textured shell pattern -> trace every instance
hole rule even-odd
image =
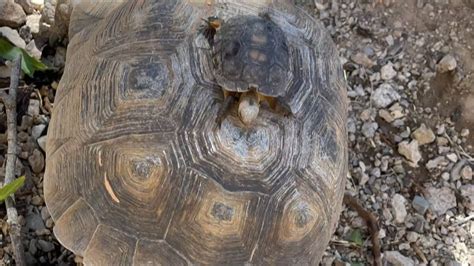
[[[292,78],[289,61],[289,50],[285,36],[283,32],[275,23],[263,16],[240,16],[234,17],[224,22],[223,26],[219,29],[215,37],[216,43],[214,47],[215,51],[216,71],[216,80],[225,90],[241,92],[247,91],[251,86],[256,87],[258,92],[268,96],[276,97],[284,94],[288,88]]]
[[[54,232],[61,244],[82,257],[86,265],[140,265],[151,263],[169,265],[204,264],[277,264],[295,265],[316,264],[320,259],[332,235],[340,213],[347,167],[346,126],[347,106],[343,74],[334,44],[321,25],[304,12],[278,0],[212,1],[189,0],[135,1],[85,1],[74,1],[69,30],[70,37],[64,74],[60,82],[48,131],[47,160],[44,182],[45,201],[55,223]],[[294,117],[285,117],[263,109],[252,128],[243,127],[233,112],[217,129],[214,120],[222,102],[222,91],[214,86],[212,57],[205,38],[197,34],[203,18],[215,15],[227,20],[237,16],[257,15],[265,11],[284,33],[291,53],[289,59],[293,76],[284,97],[294,111]]]

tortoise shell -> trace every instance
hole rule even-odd
[[[52,118],[48,129],[47,158],[44,186],[45,201],[55,225],[54,233],[62,245],[82,257],[86,265],[131,265],[157,264],[174,265],[203,264],[283,264],[290,265],[317,264],[333,233],[340,213],[347,168],[346,126],[347,108],[344,77],[335,46],[323,27],[304,12],[282,1],[248,0],[240,1],[222,0],[215,4],[197,0],[125,1],[76,1],[71,14],[66,66],[57,91]],[[213,65],[206,42],[197,32],[204,18],[216,14],[227,22],[239,17],[256,16],[264,10],[284,34],[290,51],[288,62],[293,76],[284,97],[296,112],[294,117],[286,117],[270,112],[262,112],[257,122],[251,128],[243,128],[235,116],[231,116],[217,129],[214,121],[222,100],[222,91],[215,86]]]
[[[289,60],[289,50],[285,35],[281,29],[276,24],[266,17],[254,16],[237,16],[225,21],[215,36],[215,73],[217,81],[225,90],[239,92],[243,92],[248,91],[250,87],[255,87],[258,92],[265,95],[275,97],[285,94],[291,80],[291,76]]]

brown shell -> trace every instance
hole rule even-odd
[[[316,264],[320,259],[334,230],[341,210],[345,176],[347,172],[346,124],[347,108],[344,78],[334,45],[322,26],[305,13],[279,1],[220,1],[216,5],[202,0],[124,1],[86,1],[74,7],[71,17],[70,36],[66,67],[58,89],[53,115],[48,132],[47,165],[44,181],[45,200],[55,224],[54,233],[64,246],[83,257],[86,264],[102,265],[157,264],[173,265],[196,264],[284,264],[289,265]],[[257,15],[265,10],[287,37],[293,74],[291,93],[284,96],[294,109],[294,116],[286,117],[266,109],[262,110],[254,126],[243,128],[234,112],[218,129],[214,122],[222,100],[222,92],[213,85],[211,56],[205,38],[196,34],[203,18],[216,14],[225,19],[245,15]]]

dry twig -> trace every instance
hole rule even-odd
[[[21,68],[21,55],[13,61],[9,90],[8,95],[4,90],[0,91],[0,95],[3,100],[5,106],[7,117],[7,128],[8,148],[6,156],[5,179],[5,185],[15,180],[15,168],[17,157],[17,130],[16,107],[17,89],[19,84],[19,80]],[[21,226],[18,221],[18,214],[14,202],[13,195],[9,196],[5,201],[7,212],[9,229],[16,265],[26,265],[23,246],[21,240]]]
[[[374,258],[374,265],[378,266],[382,266],[381,256],[379,236],[379,229],[378,225],[377,220],[373,214],[362,207],[356,199],[350,195],[346,193],[344,196],[343,201],[346,205],[357,211],[358,215],[362,217],[365,221],[369,229],[371,235],[372,243],[372,251]]]

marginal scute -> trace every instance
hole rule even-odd
[[[61,243],[76,254],[83,256],[84,253],[98,225],[98,222],[93,210],[83,199],[79,199],[73,204],[67,210],[56,222],[54,228],[54,233]]]
[[[68,142],[53,154],[48,157],[51,161],[47,165],[43,187],[44,187],[45,200],[49,211],[53,219],[57,221],[72,205],[76,203],[80,196],[78,192],[82,189],[78,181],[73,179],[65,179],[65,177],[73,177],[80,176],[83,165],[82,164],[83,161],[75,147],[74,143]]]
[[[132,237],[127,235],[120,231],[109,226],[99,224],[84,254],[84,258],[83,263],[86,265],[95,265],[99,266],[104,265],[131,265],[136,243],[136,240]]]
[[[184,266],[189,264],[176,250],[171,247],[163,240],[159,241],[142,240],[138,240],[133,260],[133,265],[169,265]]]
[[[275,211],[265,217],[265,224],[259,244],[259,249],[256,250],[256,257],[261,258],[268,263],[272,264],[277,263],[285,265],[301,265],[312,264],[318,261],[322,254],[317,251],[324,250],[326,244],[322,243],[320,239],[328,239],[332,233],[324,230],[328,225],[328,212],[318,191],[314,191],[297,177],[293,177],[286,184],[273,194],[268,208]],[[259,259],[254,262],[258,263]]]

